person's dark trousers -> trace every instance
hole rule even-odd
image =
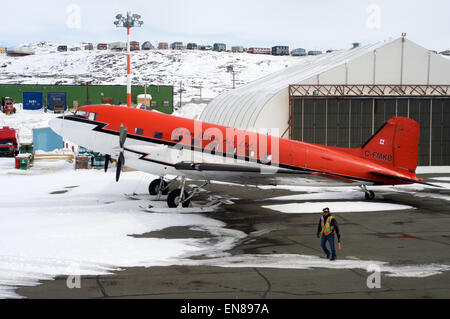
[[[323,250],[327,256],[330,256],[330,252],[327,248],[326,246],[327,240],[330,244],[331,252],[331,259],[336,259],[335,239],[334,233],[327,236],[323,234],[321,238],[321,246]]]

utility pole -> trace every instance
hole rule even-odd
[[[234,88],[235,90],[235,81],[236,83],[235,77],[236,71],[235,73],[234,68],[231,64],[230,66],[227,66],[227,72],[231,73],[232,75],[233,90]]]
[[[130,37],[130,28],[135,27],[140,27],[143,25],[143,21],[140,20],[141,16],[137,14],[132,14],[128,10],[126,18],[120,14],[116,15],[117,20],[113,23],[118,27],[123,27],[127,28],[127,106],[131,108],[131,70]]]
[[[182,92],[185,91],[182,87],[182,81],[180,81],[180,87],[178,92],[180,97],[179,107],[181,108],[182,104]]]

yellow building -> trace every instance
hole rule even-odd
[[[6,53],[7,49],[6,47],[0,47],[0,55],[2,53]]]

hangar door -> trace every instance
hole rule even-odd
[[[450,165],[450,98],[405,98],[295,98],[291,115],[291,138],[295,140],[324,145],[349,148],[357,148],[364,144],[386,121],[395,116],[399,116],[412,118],[420,124],[421,128],[419,147],[419,165],[423,166],[434,165],[432,166]]]

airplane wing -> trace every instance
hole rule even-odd
[[[227,172],[250,173],[273,174],[283,174],[306,175],[311,175],[312,172],[305,170],[292,170],[275,167],[271,166],[264,167],[260,167],[237,165],[226,164],[204,163],[186,163],[182,162],[175,165],[176,170],[189,171],[196,170],[194,171],[213,172]]]
[[[311,181],[320,181],[320,183],[326,183],[343,185],[344,184],[363,184],[371,185],[377,183],[372,180],[358,178],[336,174],[324,171],[316,171],[305,168],[300,168],[296,167],[290,168],[285,168],[273,166],[267,166],[263,167],[257,166],[249,166],[229,164],[207,163],[200,163],[182,162],[175,164],[175,169],[189,173],[201,173],[206,174],[213,178],[214,175],[224,173],[231,178],[236,177],[242,181],[246,178],[254,180],[259,180],[262,184],[264,179],[273,181],[280,179],[285,183],[295,185],[299,178]]]

